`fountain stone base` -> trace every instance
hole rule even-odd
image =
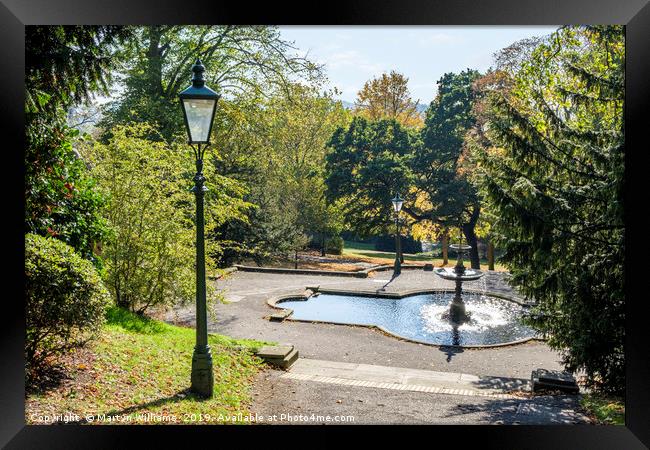
[[[439,268],[435,270],[436,275],[444,279],[455,281],[455,296],[449,306],[449,310],[442,315],[444,319],[449,321],[454,325],[461,325],[465,323],[470,322],[471,318],[467,312],[462,297],[462,282],[477,280],[484,275],[480,270],[466,269],[463,264],[463,252],[469,250],[470,246],[456,245],[450,247],[458,251],[459,257],[456,265],[453,269],[443,268]]]

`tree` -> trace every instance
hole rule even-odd
[[[246,198],[259,207],[253,212],[251,224],[238,229],[228,226],[222,230],[219,239],[237,240],[255,244],[249,254],[260,260],[277,253],[301,249],[306,243],[302,236],[318,234],[322,235],[336,233],[339,216],[326,199],[323,172],[327,141],[335,128],[347,120],[348,114],[341,104],[332,100],[332,93],[320,93],[313,87],[297,84],[287,86],[288,96],[281,92],[258,105],[259,110],[249,110],[246,116],[238,115],[239,120],[233,120],[229,136],[224,136],[225,151],[221,153],[216,164],[224,174],[243,168],[241,164],[250,161],[250,170],[235,172],[232,176],[243,177],[251,188]]]
[[[285,205],[293,202],[296,213],[293,227],[302,230],[306,234],[318,234],[323,235],[336,232],[339,216],[325,196],[324,167],[327,150],[326,145],[334,130],[348,121],[348,114],[341,104],[332,99],[332,93],[320,94],[312,88],[295,84],[289,87],[289,97],[277,97],[269,103],[270,118],[268,131],[269,141],[274,153],[274,163],[269,166],[268,179],[278,183]]]
[[[296,81],[315,89],[322,77],[321,68],[307,59],[294,55],[294,46],[282,38],[277,27],[259,26],[149,26],[136,28],[136,39],[131,40],[122,50],[124,61],[134,61],[121,68],[125,88],[121,98],[109,105],[99,126],[104,128],[103,140],[109,138],[115,124],[146,122],[152,125],[150,140],[162,140],[169,143],[187,140],[178,101],[178,92],[189,84],[190,68],[196,58],[201,58],[206,67],[207,84],[222,94],[213,127],[213,147],[207,154],[216,169],[214,176],[237,182],[237,189],[245,189],[245,200],[251,204],[246,213],[226,217],[208,237],[215,241],[222,265],[243,257],[264,258],[284,247],[278,239],[289,234],[280,232],[287,221],[276,216],[289,209],[280,208],[277,199],[269,198],[279,192],[269,186],[275,174],[269,169],[270,163],[278,154],[269,140],[272,117],[277,113],[278,98],[290,103],[294,94],[298,95],[297,103],[301,104],[301,93],[293,87]],[[223,193],[209,193],[218,197],[224,204],[237,203],[239,198],[228,200]],[[312,190],[304,190],[304,196]]]
[[[623,218],[624,154],[623,114],[624,86],[624,30],[619,26],[601,27],[563,27],[535,48],[512,75],[505,71],[484,83],[482,109],[484,123],[475,139],[474,154],[481,171],[481,188],[494,221],[492,232],[504,253],[500,260],[511,270],[513,283],[525,295],[538,301],[536,312],[528,321],[549,337],[548,345],[561,351],[567,370],[584,369],[591,384],[619,394],[624,388],[624,249],[625,227]]]
[[[421,127],[422,119],[417,109],[418,103],[412,101],[408,88],[408,78],[392,70],[389,74],[384,73],[380,77],[367,81],[357,95],[355,106],[355,112],[372,121],[383,119],[394,119],[404,126],[411,127]]]
[[[66,110],[70,107],[88,100],[93,92],[106,92],[109,82],[115,44],[128,35],[128,28],[109,26],[27,26],[26,31],[26,81],[25,204],[25,232],[55,237],[69,244],[83,256],[99,263],[94,254],[94,247],[107,232],[99,214],[104,201],[97,193],[92,180],[74,148],[79,133],[65,125]]]
[[[329,201],[338,201],[343,205],[347,226],[363,236],[384,232],[389,230],[393,220],[393,209],[391,200],[398,191],[403,197],[412,184],[411,163],[414,148],[417,144],[417,134],[403,127],[395,120],[370,121],[362,117],[355,117],[347,129],[341,127],[337,128],[328,144],[331,150],[326,159],[326,181]]]
[[[395,120],[368,121],[363,118],[356,118],[347,130],[340,129],[335,132],[330,143],[334,150],[328,157],[328,189],[331,198],[345,198],[349,205],[345,210],[350,225],[363,234],[377,232],[385,226],[390,217],[390,199],[398,190],[404,198],[402,210],[408,218],[407,227],[420,234],[427,229],[443,230],[453,226],[462,226],[467,241],[472,246],[471,261],[473,268],[480,268],[475,228],[480,215],[480,204],[476,189],[470,178],[464,155],[464,135],[473,123],[472,106],[474,99],[472,83],[478,76],[478,72],[469,70],[458,74],[445,74],[438,83],[438,94],[428,109],[424,128],[420,131],[404,128]]]
[[[146,139],[152,132],[149,126],[139,124],[128,127],[115,127],[108,143],[95,142],[84,148],[84,156],[92,163],[92,172],[102,193],[109,201],[104,213],[111,229],[111,235],[103,249],[106,267],[105,274],[106,284],[114,297],[117,305],[141,313],[153,306],[165,306],[192,301],[195,294],[195,240],[194,205],[188,188],[193,170],[193,162],[180,147]],[[212,230],[223,215],[214,213],[228,208],[215,199],[209,201],[206,217],[206,230]],[[221,179],[207,176],[208,193],[228,190]],[[208,241],[206,265],[208,271],[214,268],[214,260],[208,256],[218,253],[213,241]],[[207,161],[206,174],[213,171]]]
[[[26,109],[30,112],[47,110],[53,114],[59,106],[63,108],[89,101],[93,93],[106,93],[111,79],[111,70],[115,62],[113,56],[115,46],[124,41],[131,33],[130,28],[119,26],[27,26],[25,36]]]
[[[479,269],[480,265],[475,228],[480,216],[480,201],[475,187],[470,178],[464,155],[464,141],[465,135],[475,121],[472,111],[474,100],[473,82],[478,78],[479,72],[472,70],[467,70],[458,74],[446,73],[438,82],[438,93],[428,108],[422,135],[422,148],[415,156],[412,164],[416,189],[424,194],[431,209],[425,213],[435,218],[447,228],[456,226],[461,227],[468,244],[472,247],[470,257],[472,268]],[[421,216],[420,208],[413,214]]]
[[[206,83],[232,101],[240,95],[262,97],[278,89],[283,90],[290,84],[292,77],[303,77],[311,81],[320,78],[320,68],[305,58],[294,56],[292,44],[282,39],[277,27],[261,26],[192,26],[154,25],[135,28],[135,35],[122,50],[122,59],[128,62],[121,68],[125,89],[119,100],[110,104],[100,125],[108,134],[114,125],[138,122],[148,123],[154,127],[155,133],[150,139],[163,139],[169,142],[179,135],[184,138],[184,126],[182,116],[179,112],[178,93],[190,83],[190,67],[198,57],[206,67]]]

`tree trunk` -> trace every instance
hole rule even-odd
[[[295,250],[295,259],[294,268],[297,269],[298,269],[298,252],[299,251]]]
[[[326,256],[326,243],[325,234],[323,233],[321,233],[321,256],[324,257]]]
[[[163,34],[163,30],[161,26],[149,26],[147,29],[147,35],[149,42],[147,53],[147,70],[146,75],[148,82],[145,89],[150,97],[155,98],[162,98],[164,94],[162,82],[162,64],[163,66],[162,55],[164,49],[160,46]]]
[[[492,242],[488,242],[487,252],[488,266],[488,270],[494,270],[494,246]]]
[[[480,260],[478,250],[478,240],[475,231],[475,227],[479,217],[480,211],[480,206],[475,205],[472,212],[469,222],[463,225],[462,229],[464,234],[467,241],[467,244],[471,246],[470,254],[471,268],[480,270]]]
[[[442,248],[443,266],[446,266],[448,263],[448,251],[449,239],[448,232],[446,229],[442,237]]]

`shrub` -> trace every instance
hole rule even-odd
[[[52,117],[43,113],[25,115],[27,120],[25,158],[25,232],[54,237],[72,246],[81,256],[94,262],[97,267],[101,267],[101,261],[94,252],[95,244],[104,240],[107,231],[105,220],[101,217],[101,213],[106,201],[97,191],[94,180],[90,176],[84,163],[75,153],[73,146],[79,142],[78,131],[65,126],[63,122],[65,117]]]
[[[87,342],[103,323],[105,310],[108,303],[109,295],[92,263],[76,253],[72,247],[57,239],[44,237],[33,234],[27,234],[25,240],[26,308],[26,325],[27,329],[25,352],[28,375],[62,354]]]
[[[326,252],[332,254],[341,255],[343,250],[344,245],[344,241],[342,237],[338,236],[330,237],[326,242]]]
[[[86,149],[99,190],[109,201],[104,213],[112,231],[102,253],[105,265],[105,282],[117,305],[134,312],[143,313],[151,306],[165,306],[192,301],[195,297],[195,251],[194,195],[189,192],[193,170],[193,161],[181,150],[163,142],[156,142],[145,139],[151,128],[143,124],[130,127],[117,127],[112,130],[113,135],[106,144],[96,142]],[[214,223],[213,214],[225,212],[206,200],[206,237]],[[209,275],[214,267],[212,242],[206,238],[206,270]],[[216,298],[212,283],[208,283],[208,301]],[[206,173],[210,168],[206,160]],[[208,193],[216,191],[214,187]]]

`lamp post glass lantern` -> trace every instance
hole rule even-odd
[[[217,102],[220,97],[220,95],[205,85],[205,79],[203,75],[205,68],[199,59],[192,67],[193,76],[192,79],[192,85],[179,94],[190,144],[209,144],[209,140],[212,127],[213,119],[215,115]]]
[[[395,237],[396,240],[395,245],[396,249],[395,253],[394,272],[394,276],[401,274],[401,240],[400,231],[399,214],[401,210],[403,202],[403,199],[400,198],[399,194],[396,194],[395,198],[392,199],[393,208],[395,213],[396,234]]]
[[[209,145],[210,136],[217,103],[220,96],[214,91],[206,86],[203,74],[206,69],[198,59],[192,67],[192,85],[183,91],[179,95],[189,139],[189,143],[194,151],[196,166],[196,173],[193,179],[194,185],[191,191],[195,194],[196,202],[196,344],[193,351],[191,381],[191,390],[202,397],[212,397],[214,381],[212,358],[207,336],[207,314],[205,260],[204,227],[204,195],[207,189],[202,171],[205,148]]]
[[[403,204],[403,200],[404,199],[400,198],[399,194],[396,194],[396,197],[392,199],[392,201],[393,207],[395,212],[398,213],[400,212]]]

